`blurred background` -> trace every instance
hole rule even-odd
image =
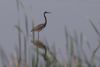
[[[100,60],[97,58],[100,58],[100,53],[98,44],[99,46],[100,44],[100,33],[99,35],[100,17],[100,1],[98,0],[0,0],[0,56],[0,64],[1,66],[0,67],[2,67],[2,65],[8,67],[12,67],[10,66],[6,66],[10,64],[9,61],[11,61],[12,55],[13,57],[20,57],[20,53],[22,58],[23,56],[24,58],[23,59],[27,58],[27,62],[26,62],[29,67],[32,67],[31,61],[32,63],[32,57],[35,56],[36,52],[35,50],[36,48],[31,42],[32,39],[34,39],[34,35],[37,40],[37,33],[32,34],[31,29],[32,31],[32,25],[36,26],[37,25],[43,23],[44,23],[44,19],[43,14],[44,11],[48,11],[52,13],[48,15],[46,15],[47,19],[47,23],[46,28],[43,29],[40,33],[40,40],[44,43],[45,43],[48,48],[55,54],[56,54],[57,61],[59,61],[59,64],[63,66],[64,67],[75,67],[71,64],[74,62],[72,58],[76,59],[75,58],[79,60],[77,63],[81,65],[76,67],[79,67],[81,67],[85,65],[88,67],[89,67],[90,64],[90,67],[99,67],[100,63],[98,63]],[[43,64],[44,66],[45,62],[44,60],[40,58],[40,61],[37,67],[42,67],[39,65]],[[42,64],[41,62],[44,61],[44,63]],[[95,56],[95,60],[92,59],[94,59],[94,55]],[[79,63],[81,60],[83,62]],[[92,63],[91,60],[92,60],[94,61]],[[35,64],[33,64],[33,67],[34,67]],[[20,47],[19,45],[21,45],[21,49]],[[19,67],[20,65],[18,61]],[[19,29],[20,27],[21,31]],[[50,63],[49,67],[51,65]],[[33,21],[33,25],[32,23]],[[32,36],[33,34],[33,38]],[[26,44],[26,48],[25,46]],[[26,55],[25,53],[26,51]]]

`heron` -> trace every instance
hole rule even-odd
[[[50,14],[52,12],[48,12],[47,11],[43,12],[44,17],[45,21],[45,22],[36,26],[32,28],[31,32],[38,32],[38,40],[39,38],[39,32],[45,28],[47,24],[47,21],[46,14]]]
[[[46,47],[42,41],[38,40],[32,40],[31,42],[37,47],[39,48],[46,49]]]

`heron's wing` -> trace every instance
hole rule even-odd
[[[32,29],[32,31],[36,31],[41,30],[44,26],[44,24],[40,24],[38,25]]]

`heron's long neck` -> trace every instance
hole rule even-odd
[[[47,19],[45,13],[44,14],[45,21],[44,25],[45,27],[47,23]]]

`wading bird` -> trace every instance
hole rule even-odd
[[[38,40],[33,40],[31,41],[36,47],[41,48],[45,50],[46,48],[46,47],[42,41]]]
[[[46,10],[43,14],[45,19],[45,22],[41,24],[37,25],[37,26],[32,28],[31,32],[36,32],[34,31],[38,32],[38,40],[39,38],[39,32],[46,27],[47,23],[47,21],[46,14],[50,14],[52,12],[47,12]]]

